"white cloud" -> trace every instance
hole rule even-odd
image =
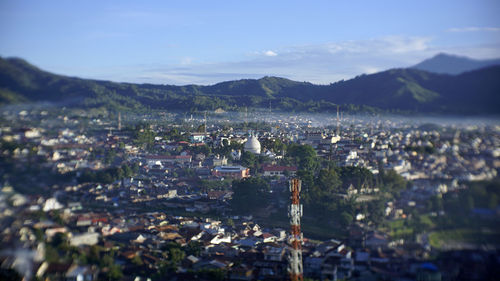
[[[273,57],[278,55],[277,53],[271,50],[266,50],[268,51],[263,52],[264,55],[269,57]]]
[[[370,74],[371,74],[381,71],[381,69],[377,67],[369,66],[362,66],[360,67],[363,71],[363,73]]]
[[[245,60],[235,61],[205,63],[187,58],[175,65],[137,66],[121,71],[124,75],[117,80],[122,81],[127,81],[168,84],[212,84],[229,80],[248,78],[259,78],[267,75],[278,76],[300,81],[307,81],[319,84],[327,84],[343,79],[349,79],[364,73],[369,74],[397,67],[408,67],[416,64],[441,52],[468,56],[474,58],[485,58],[500,57],[500,48],[499,44],[485,45],[449,46],[445,48],[433,45],[433,39],[428,37],[390,36],[365,40],[358,40],[309,45],[284,47],[279,50],[255,52]],[[130,77],[130,73],[135,73],[136,77]]]
[[[208,63],[193,62],[185,59],[179,65],[167,65],[148,69],[144,67],[140,74],[139,82],[178,84],[211,84],[223,81],[246,78],[259,78],[266,75],[279,76],[299,81],[307,81],[319,84],[327,84],[343,79],[348,79],[363,73],[368,74],[395,67],[406,67],[414,64],[430,56],[426,51],[429,47],[430,38],[422,37],[413,37],[391,36],[377,39],[337,42],[331,42],[322,44],[295,46],[288,47],[278,50],[270,50],[254,53],[251,59],[239,61]]]
[[[459,28],[451,28],[446,31],[451,32],[474,32],[483,31],[494,32],[498,32],[500,31],[500,27],[463,27]]]
[[[382,42],[389,45],[389,48],[391,48],[391,51],[395,53],[404,53],[424,51],[428,48],[428,44],[431,40],[431,38],[425,37],[408,37],[393,36],[387,37],[382,39]]]
[[[193,63],[193,58],[189,57],[185,57],[181,59],[181,63],[179,64],[184,65],[188,65]]]

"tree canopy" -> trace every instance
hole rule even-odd
[[[256,177],[251,177],[233,181],[233,197],[231,201],[231,206],[233,210],[237,213],[243,214],[247,214],[251,213],[260,208],[267,207],[270,197],[270,186],[264,179]]]

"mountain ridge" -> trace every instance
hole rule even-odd
[[[476,70],[487,67],[496,65],[500,65],[500,59],[479,60],[466,57],[462,56],[452,55],[444,53],[439,53],[433,57],[425,60],[411,67],[411,68],[416,69],[437,73],[446,74],[459,74],[470,71]]]
[[[327,85],[318,85],[307,82],[300,82],[280,77],[266,76],[259,79],[244,79],[222,82],[207,86],[195,85],[176,86],[172,85],[137,84],[85,79],[54,74],[42,70],[21,59],[8,59],[0,58],[0,103],[4,104],[45,101],[54,102],[66,102],[75,107],[104,107],[117,110],[136,110],[159,109],[192,111],[221,109],[228,110],[238,110],[244,107],[267,108],[271,102],[274,109],[288,111],[335,111],[337,105],[352,111],[365,110],[369,111],[459,113],[480,114],[500,114],[500,66],[489,67],[456,75],[433,73],[411,68],[398,68],[367,75],[360,75],[352,79],[340,81]]]

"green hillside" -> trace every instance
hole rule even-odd
[[[369,75],[362,75],[346,81],[342,81],[328,85],[317,85],[276,77],[264,77],[260,79],[246,79],[224,82],[208,86],[190,85],[182,86],[122,83],[75,78],[58,75],[43,71],[21,59],[13,58],[6,59],[0,58],[0,104],[6,104],[43,101],[77,107],[104,107],[114,110],[137,110],[160,109],[190,111],[213,110],[219,108],[226,110],[240,110],[244,107],[267,108],[270,102],[274,109],[290,111],[305,111],[314,112],[335,111],[338,104],[348,111],[370,111],[496,114],[500,113],[500,66],[496,66],[464,73],[456,76],[432,73],[414,69],[394,69]]]

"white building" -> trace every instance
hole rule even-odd
[[[261,145],[257,138],[255,136],[251,136],[247,141],[244,146],[244,150],[247,151],[248,151],[254,154],[260,154],[261,152]]]
[[[94,233],[89,232],[81,234],[75,235],[70,238],[70,244],[71,246],[90,245],[94,245],[98,243],[99,237],[99,233],[93,232]]]
[[[63,205],[58,202],[56,198],[51,198],[47,199],[44,205],[43,210],[43,211],[47,212],[53,210],[57,210],[63,208]]]

